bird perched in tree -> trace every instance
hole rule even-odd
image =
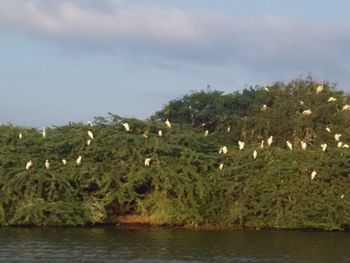
[[[94,135],[93,135],[92,131],[89,130],[88,133],[88,135],[92,141],[94,139]]]
[[[336,98],[332,97],[331,96],[328,100],[328,102],[333,102],[337,100]]]
[[[346,196],[343,194],[339,197],[342,199]]]
[[[292,144],[288,141],[286,141],[286,143],[289,149],[292,150],[293,148]]]
[[[222,170],[223,170],[224,164],[222,163],[219,165],[219,169]]]
[[[311,115],[312,113],[313,112],[309,109],[305,110],[302,112],[302,115],[307,116]]]
[[[268,92],[270,92],[270,91],[266,84],[264,86],[264,90]]]
[[[316,90],[316,94],[318,94],[323,91],[324,87],[323,88],[323,84],[322,84],[318,86]]]
[[[64,159],[62,159],[63,166],[64,165],[68,164],[66,163],[68,162]]]
[[[348,144],[344,144],[343,143],[342,148],[349,148],[349,145]]]
[[[325,152],[327,148],[327,144],[321,144],[322,151]]]
[[[28,162],[27,162],[26,166],[26,170],[30,170],[30,168],[31,168],[33,164],[31,160]]]
[[[82,156],[79,156],[76,161],[76,165],[79,166],[80,166],[82,158]]]
[[[266,111],[267,107],[267,105],[265,104],[261,107],[261,111]]]
[[[227,132],[230,132],[231,131],[231,127],[229,127],[231,126],[227,127]]]
[[[238,141],[239,149],[239,150],[243,150],[244,148],[245,143],[241,141]]]
[[[340,134],[335,134],[334,137],[336,141],[339,141],[341,136],[343,135]]]
[[[342,107],[342,111],[350,111],[350,105],[347,104]]]
[[[272,146],[271,145],[273,141],[273,136],[270,136],[268,139],[268,146]]]
[[[19,133],[19,139],[22,139],[22,133]]]
[[[317,173],[314,169],[313,172],[311,174],[311,180],[313,180],[317,174]]]
[[[222,146],[221,148],[220,146],[219,153],[220,154],[227,154],[228,152],[228,150],[226,146]]]
[[[257,151],[255,149],[253,152],[253,159],[255,160],[257,157]]]
[[[341,148],[343,144],[340,140],[337,144],[337,147],[340,148]]]
[[[158,132],[158,136],[161,137],[162,137],[163,133],[162,134],[162,130],[159,130]]]
[[[264,147],[264,140],[262,140],[260,146],[261,149],[265,148]]]
[[[48,160],[46,160],[45,163],[45,168],[48,169],[50,168],[50,165]]]
[[[209,131],[207,129],[204,133],[204,137],[207,137],[209,133]]]
[[[131,131],[130,130],[129,124],[126,122],[122,124],[127,132]]]
[[[46,138],[46,128],[44,128],[42,132],[43,139],[44,138]]]
[[[168,128],[171,128],[171,124],[169,120],[170,119],[166,119],[165,123]]]
[[[89,146],[91,144],[91,140],[89,139],[87,142],[87,146]]]
[[[330,133],[331,131],[329,127],[326,127],[326,131]]]
[[[300,100],[299,103],[302,107],[304,105],[304,101]]]
[[[146,158],[144,162],[144,166],[146,167],[150,166],[150,164],[151,158]]]
[[[305,149],[306,151],[307,145],[305,142],[301,141],[301,147],[304,151]]]

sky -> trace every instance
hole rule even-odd
[[[21,126],[40,127],[92,120],[95,116],[105,116],[110,112],[126,117],[147,118],[171,100],[176,99],[194,90],[203,90],[209,85],[214,89],[226,92],[238,91],[250,86],[270,84],[276,81],[286,81],[310,75],[316,80],[336,82],[339,89],[350,92],[350,15],[350,1],[346,0],[263,0],[179,0],[175,1],[163,0],[144,1],[135,0],[0,0],[0,123],[10,123]]]

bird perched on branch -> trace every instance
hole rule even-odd
[[[334,137],[336,141],[339,141],[341,136],[343,135],[340,134],[335,134]]]
[[[265,148],[264,147],[264,140],[262,140],[260,146],[261,149]]]
[[[33,164],[31,160],[28,162],[27,161],[26,168],[27,171],[31,169],[29,168],[31,168]]]
[[[204,137],[207,137],[209,133],[209,131],[207,129],[204,133]]]
[[[64,159],[62,159],[63,166],[64,165],[68,164],[66,163],[68,162]]]
[[[158,136],[161,137],[162,137],[163,133],[162,134],[162,130],[159,130],[158,132]]]
[[[328,100],[328,102],[333,102],[337,100],[336,98],[332,97],[331,96]]]
[[[317,173],[314,169],[313,172],[311,174],[311,180],[313,180],[317,174]]]
[[[146,167],[150,166],[150,164],[151,158],[146,158],[144,162],[144,166]]]
[[[292,144],[288,141],[286,141],[286,143],[289,149],[292,150],[293,148]]]
[[[272,146],[271,145],[273,141],[273,136],[271,136],[269,137],[267,143],[268,141],[268,146]]]
[[[238,141],[239,149],[239,150],[243,150],[245,145],[245,143],[241,141]]]
[[[92,131],[89,130],[88,133],[88,135],[92,141],[94,139],[94,135],[93,135]]]
[[[253,152],[253,159],[255,160],[257,157],[257,151],[255,149]]]
[[[322,84],[318,86],[316,90],[316,94],[318,94],[323,91],[324,87],[323,88],[323,84]]]
[[[81,165],[82,156],[79,156],[76,161],[76,165],[79,166]]]
[[[327,148],[327,144],[321,144],[322,151],[325,152]]]
[[[309,109],[305,110],[302,112],[302,115],[307,116],[311,115],[312,113],[313,112]]]
[[[306,151],[307,145],[305,142],[301,141],[301,147],[304,151],[305,149]]]
[[[166,119],[165,123],[168,128],[171,128],[171,124],[169,120],[170,119]]]
[[[228,152],[228,150],[226,146],[222,146],[221,148],[220,146],[219,153],[220,154],[227,154]]]
[[[46,160],[45,163],[45,168],[48,169],[50,168],[50,165],[48,160]]]
[[[46,138],[46,128],[44,128],[42,132],[43,139],[44,138]]]
[[[342,107],[342,111],[350,111],[350,105],[347,104]]]
[[[126,122],[122,124],[127,132],[131,131],[130,130],[129,124]]]

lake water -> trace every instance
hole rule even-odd
[[[136,262],[319,262],[350,262],[350,233],[282,231],[252,231],[230,230],[194,230],[175,228],[120,228],[111,226],[109,227],[83,228],[0,228],[0,262],[32,262],[38,263],[43,262],[47,263],[62,262]]]

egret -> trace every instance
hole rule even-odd
[[[204,137],[207,137],[209,133],[209,131],[207,129],[204,133]]]
[[[89,139],[87,142],[87,146],[89,146],[91,144],[91,140]]]
[[[171,128],[171,124],[169,120],[170,119],[166,119],[165,123],[168,128]]]
[[[304,105],[304,101],[300,100],[299,103],[302,107]]]
[[[239,150],[243,150],[244,148],[245,143],[241,141],[238,141],[239,149]]]
[[[206,123],[202,123],[201,126],[204,127],[206,126]]]
[[[253,152],[253,159],[255,160],[257,157],[257,151],[255,149]]]
[[[342,111],[350,111],[350,105],[348,104],[347,104],[342,107]]]
[[[219,166],[219,169],[222,170],[224,166],[224,164],[222,162]]]
[[[337,100],[336,98],[332,97],[331,96],[328,100],[328,102],[333,102]]]
[[[145,139],[148,139],[149,138],[146,132],[142,135]]]
[[[19,139],[22,139],[22,133],[19,133]]]
[[[46,128],[44,128],[42,132],[43,139],[44,138],[46,138]]]
[[[305,142],[301,141],[301,146],[303,150],[306,150],[307,146],[307,144]]]
[[[227,154],[228,152],[228,150],[226,146],[222,146],[221,148],[220,146],[219,153],[220,154]]]
[[[127,132],[131,131],[130,130],[129,124],[126,122],[122,124]]]
[[[266,83],[264,86],[264,90],[268,92],[270,91],[268,87],[267,88]]]
[[[327,148],[327,144],[321,144],[322,151],[325,152]]]
[[[342,199],[346,196],[343,194],[339,197]]]
[[[45,163],[45,168],[48,169],[50,168],[50,165],[48,160],[46,160]]]
[[[273,140],[273,136],[270,136],[268,139],[268,146],[270,146],[272,144]]]
[[[76,161],[76,165],[79,166],[80,166],[82,158],[83,157],[79,156]]]
[[[161,137],[162,137],[163,133],[162,134],[162,130],[159,130],[158,132],[158,136]]]
[[[267,107],[267,106],[268,105],[264,104],[261,109],[261,111],[266,111]]]
[[[292,150],[293,148],[292,144],[288,141],[286,141],[286,143],[289,149]]]
[[[230,132],[231,131],[231,127],[229,127],[231,126],[227,127],[227,132]]]
[[[33,164],[31,160],[28,162],[27,162],[26,166],[26,170],[29,170],[31,168]]]
[[[350,148],[349,145],[350,144],[345,144],[341,147],[344,148]]]
[[[146,167],[150,166],[150,164],[151,158],[146,158],[144,162],[144,166]]]
[[[89,129],[88,134],[88,135],[92,141],[94,139],[94,135],[93,134]]]
[[[323,87],[324,89],[323,84],[322,84],[318,86],[316,90],[316,94],[318,94],[323,91]]]
[[[340,148],[341,148],[343,144],[340,140],[337,144],[337,147]]]
[[[330,133],[331,131],[329,127],[326,127],[326,131]]]
[[[312,114],[312,111],[309,109],[305,110],[302,112],[302,115],[307,116]]]
[[[313,180],[317,174],[317,173],[314,169],[313,172],[311,174],[311,180]]]
[[[62,159],[63,166],[64,165],[68,164],[66,163],[68,162],[64,159]]]
[[[264,147],[264,140],[262,140],[260,146],[261,149],[265,148]]]
[[[343,135],[340,134],[335,134],[334,137],[336,141],[339,141],[341,136]]]

